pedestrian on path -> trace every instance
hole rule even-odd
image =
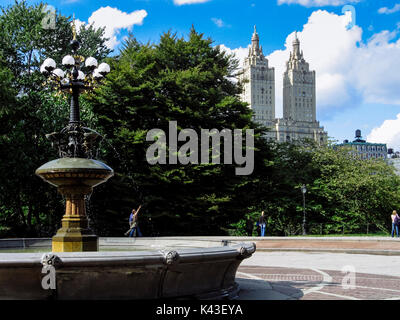
[[[259,219],[258,224],[260,228],[261,233],[260,235],[262,238],[265,234],[266,222],[264,214],[264,212],[263,210]]]
[[[132,209],[132,211],[129,218],[129,222],[130,228],[125,234],[126,236],[129,232],[129,237],[134,237],[138,236],[141,237],[142,235],[139,228],[138,221],[138,214],[140,210],[141,206],[141,204],[138,209]]]
[[[394,231],[396,231],[396,236],[399,237],[399,230],[400,218],[396,211],[397,210],[393,210],[391,217],[392,221],[392,226],[391,237],[394,237]]]

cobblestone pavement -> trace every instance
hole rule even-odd
[[[237,273],[237,281],[241,288],[239,300],[400,300],[400,274],[396,270],[400,265],[400,257],[393,257],[344,254],[316,254],[282,253],[279,261],[279,253],[273,253],[270,257],[267,253],[257,254],[254,260],[249,259],[248,263],[242,264]],[[390,269],[382,270],[376,261],[390,264],[393,269],[393,274]],[[364,270],[371,270],[367,272],[357,272],[360,263],[364,264]],[[369,267],[365,266],[366,262],[371,263]],[[271,261],[272,266],[268,266],[268,261]],[[279,264],[286,265],[290,267],[279,266]],[[305,266],[306,259],[309,265]]]

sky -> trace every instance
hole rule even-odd
[[[179,36],[187,36],[192,25],[196,30],[213,39],[215,45],[235,54],[241,62],[247,54],[254,26],[257,25],[261,45],[271,67],[275,68],[276,117],[282,117],[282,77],[296,30],[306,60],[310,65],[310,70],[316,70],[317,118],[331,139],[341,142],[345,139],[353,140],[356,129],[362,129],[362,136],[370,142],[384,143],[400,152],[400,0],[118,0],[49,0],[46,2],[65,15],[74,14],[79,23],[91,23],[98,27],[106,27],[107,45],[117,53],[128,32],[132,32],[137,39],[143,43],[151,42],[156,43],[163,32],[174,31]],[[0,5],[12,4],[15,0],[0,0]],[[351,5],[354,9],[354,14],[350,11],[343,11],[343,7]],[[28,4],[39,2],[28,0]]]

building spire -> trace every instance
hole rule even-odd
[[[295,31],[295,39],[293,41],[293,57],[298,58],[300,58],[301,54],[300,53],[300,42],[297,36],[297,31]]]
[[[259,53],[259,36],[256,29],[256,24],[254,27],[254,32],[252,36],[252,53],[256,55],[260,54]]]

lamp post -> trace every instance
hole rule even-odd
[[[43,63],[40,68],[41,73],[47,77],[46,84],[51,87],[57,90],[71,95],[70,106],[70,116],[68,125],[58,133],[47,134],[47,138],[57,145],[59,149],[60,157],[83,158],[90,158],[92,155],[90,150],[99,137],[93,135],[94,131],[81,125],[80,116],[79,96],[83,92],[93,90],[110,71],[110,66],[106,63],[98,64],[97,60],[93,57],[85,58],[77,54],[80,44],[76,37],[75,25],[73,23],[73,39],[70,44],[72,51],[72,55],[66,55],[62,60],[62,65],[65,67],[66,71],[56,67],[56,63],[52,58],[47,58]],[[80,69],[84,67],[86,74]]]
[[[302,231],[303,235],[306,235],[306,220],[305,203],[305,194],[307,191],[307,189],[305,185],[303,184],[301,188],[301,190],[303,198],[303,218]]]

